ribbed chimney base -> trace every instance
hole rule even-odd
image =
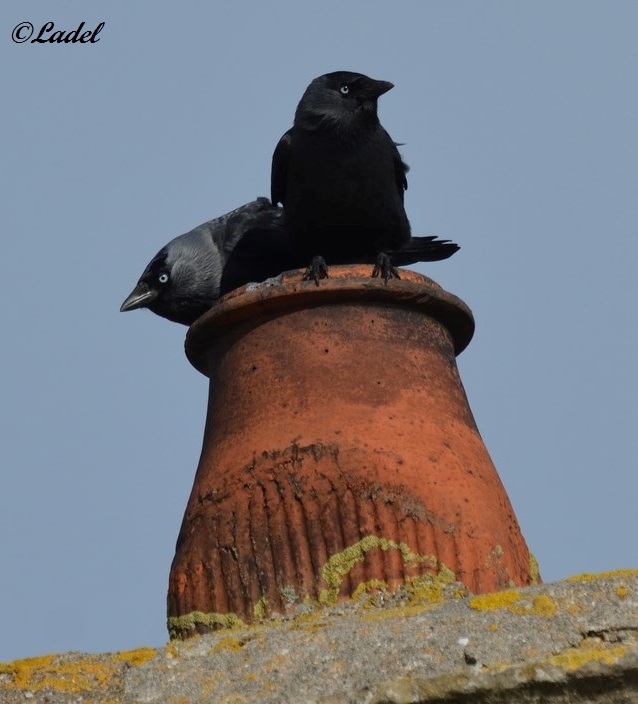
[[[169,582],[168,606],[170,634],[179,637],[282,613],[295,613],[316,603],[333,603],[371,587],[391,588],[421,575],[460,581],[475,593],[531,584],[538,576],[507,496],[475,424],[454,360],[473,335],[473,318],[467,306],[426,277],[402,269],[400,282],[369,279],[370,266],[332,267],[330,279],[315,287],[293,272],[271,285],[248,286],[223,298],[190,328],[185,348],[192,364],[210,378],[208,414],[201,458],[179,536]]]

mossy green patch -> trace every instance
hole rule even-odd
[[[408,545],[373,535],[369,535],[342,551],[330,557],[321,570],[322,577],[328,587],[320,592],[319,599],[320,603],[330,605],[336,603],[343,578],[348,575],[357,563],[363,561],[370,550],[379,549],[384,551],[393,550],[397,551],[405,563],[410,564],[420,563],[429,565],[432,569],[452,573],[443,565],[439,563],[436,557],[429,555],[422,555],[412,552]]]
[[[363,595],[378,591],[388,591],[389,587],[385,581],[377,579],[373,579],[360,583],[353,592],[351,596],[352,600],[359,600]]]
[[[200,625],[210,629],[220,628],[231,629],[235,629],[247,626],[236,614],[232,613],[225,614],[216,612],[206,613],[199,611],[194,611],[187,614],[176,617],[168,617],[167,622],[170,638],[175,639],[183,638],[191,632],[195,631]]]
[[[270,612],[270,607],[267,598],[263,595],[256,603],[253,608],[253,615],[256,621],[260,621],[265,619],[269,616]]]
[[[539,584],[541,581],[539,565],[537,560],[535,556],[530,552],[529,557],[528,567],[531,580],[531,584]]]
[[[455,575],[447,568],[441,570],[440,574],[433,576],[426,575],[413,577],[407,580],[402,588],[403,592],[408,595],[408,605],[425,604],[434,604],[442,602],[446,597],[453,598],[464,598],[468,593],[461,587],[451,593],[445,591],[446,587],[455,581]]]
[[[413,577],[407,580],[397,591],[403,603],[397,607],[391,608],[375,609],[363,616],[361,620],[370,621],[397,618],[403,618],[415,615],[432,608],[447,599],[463,598],[467,596],[467,590],[461,586],[456,589],[445,589],[456,580],[450,570],[443,570],[437,575],[433,576],[425,575]]]

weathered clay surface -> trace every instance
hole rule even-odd
[[[290,272],[283,281],[246,288],[221,300],[188,331],[186,349],[190,360],[210,378],[209,407],[202,453],[178,541],[170,577],[168,605],[171,634],[187,635],[239,620],[252,622],[274,613],[293,613],[308,599],[330,604],[346,598],[372,580],[394,587],[419,575],[452,575],[475,593],[534,582],[538,577],[508,498],[476,426],[456,366],[455,355],[467,345],[474,327],[468,307],[428,278],[407,270],[400,281],[383,282],[369,277],[370,266],[331,268],[332,278],[317,286]]]
[[[0,665],[0,700],[3,704],[92,702],[96,704],[350,704],[632,704],[638,701],[638,570],[625,570],[595,577],[587,575],[558,583],[461,598],[458,583],[424,582],[384,601],[379,594],[363,594],[360,599],[286,620],[273,620],[270,624],[229,630],[170,644],[155,651],[147,649],[118,654],[50,656]]]

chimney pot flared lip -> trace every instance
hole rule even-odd
[[[207,349],[210,341],[234,325],[253,320],[258,324],[259,319],[309,307],[347,303],[385,303],[419,310],[443,324],[451,334],[455,355],[459,355],[469,344],[474,334],[475,324],[471,310],[460,298],[444,290],[438,283],[423,275],[407,269],[399,269],[401,278],[387,280],[371,277],[371,265],[331,265],[328,278],[319,282],[303,280],[304,269],[289,271],[260,283],[249,283],[227,294],[214,303],[212,307],[192,324],[187,333],[185,343],[186,355],[195,368],[207,375]]]

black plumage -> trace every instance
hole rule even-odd
[[[271,178],[271,197],[273,204],[282,203],[285,211],[285,227],[292,240],[295,256],[307,261],[319,254],[329,265],[359,262],[375,262],[380,254],[408,246],[411,241],[410,225],[404,207],[404,193],[407,188],[407,166],[403,161],[395,143],[380,123],[377,114],[377,98],[393,87],[392,83],[372,79],[359,73],[340,71],[321,76],[310,83],[297,107],[293,127],[284,134],[274,151]]]

